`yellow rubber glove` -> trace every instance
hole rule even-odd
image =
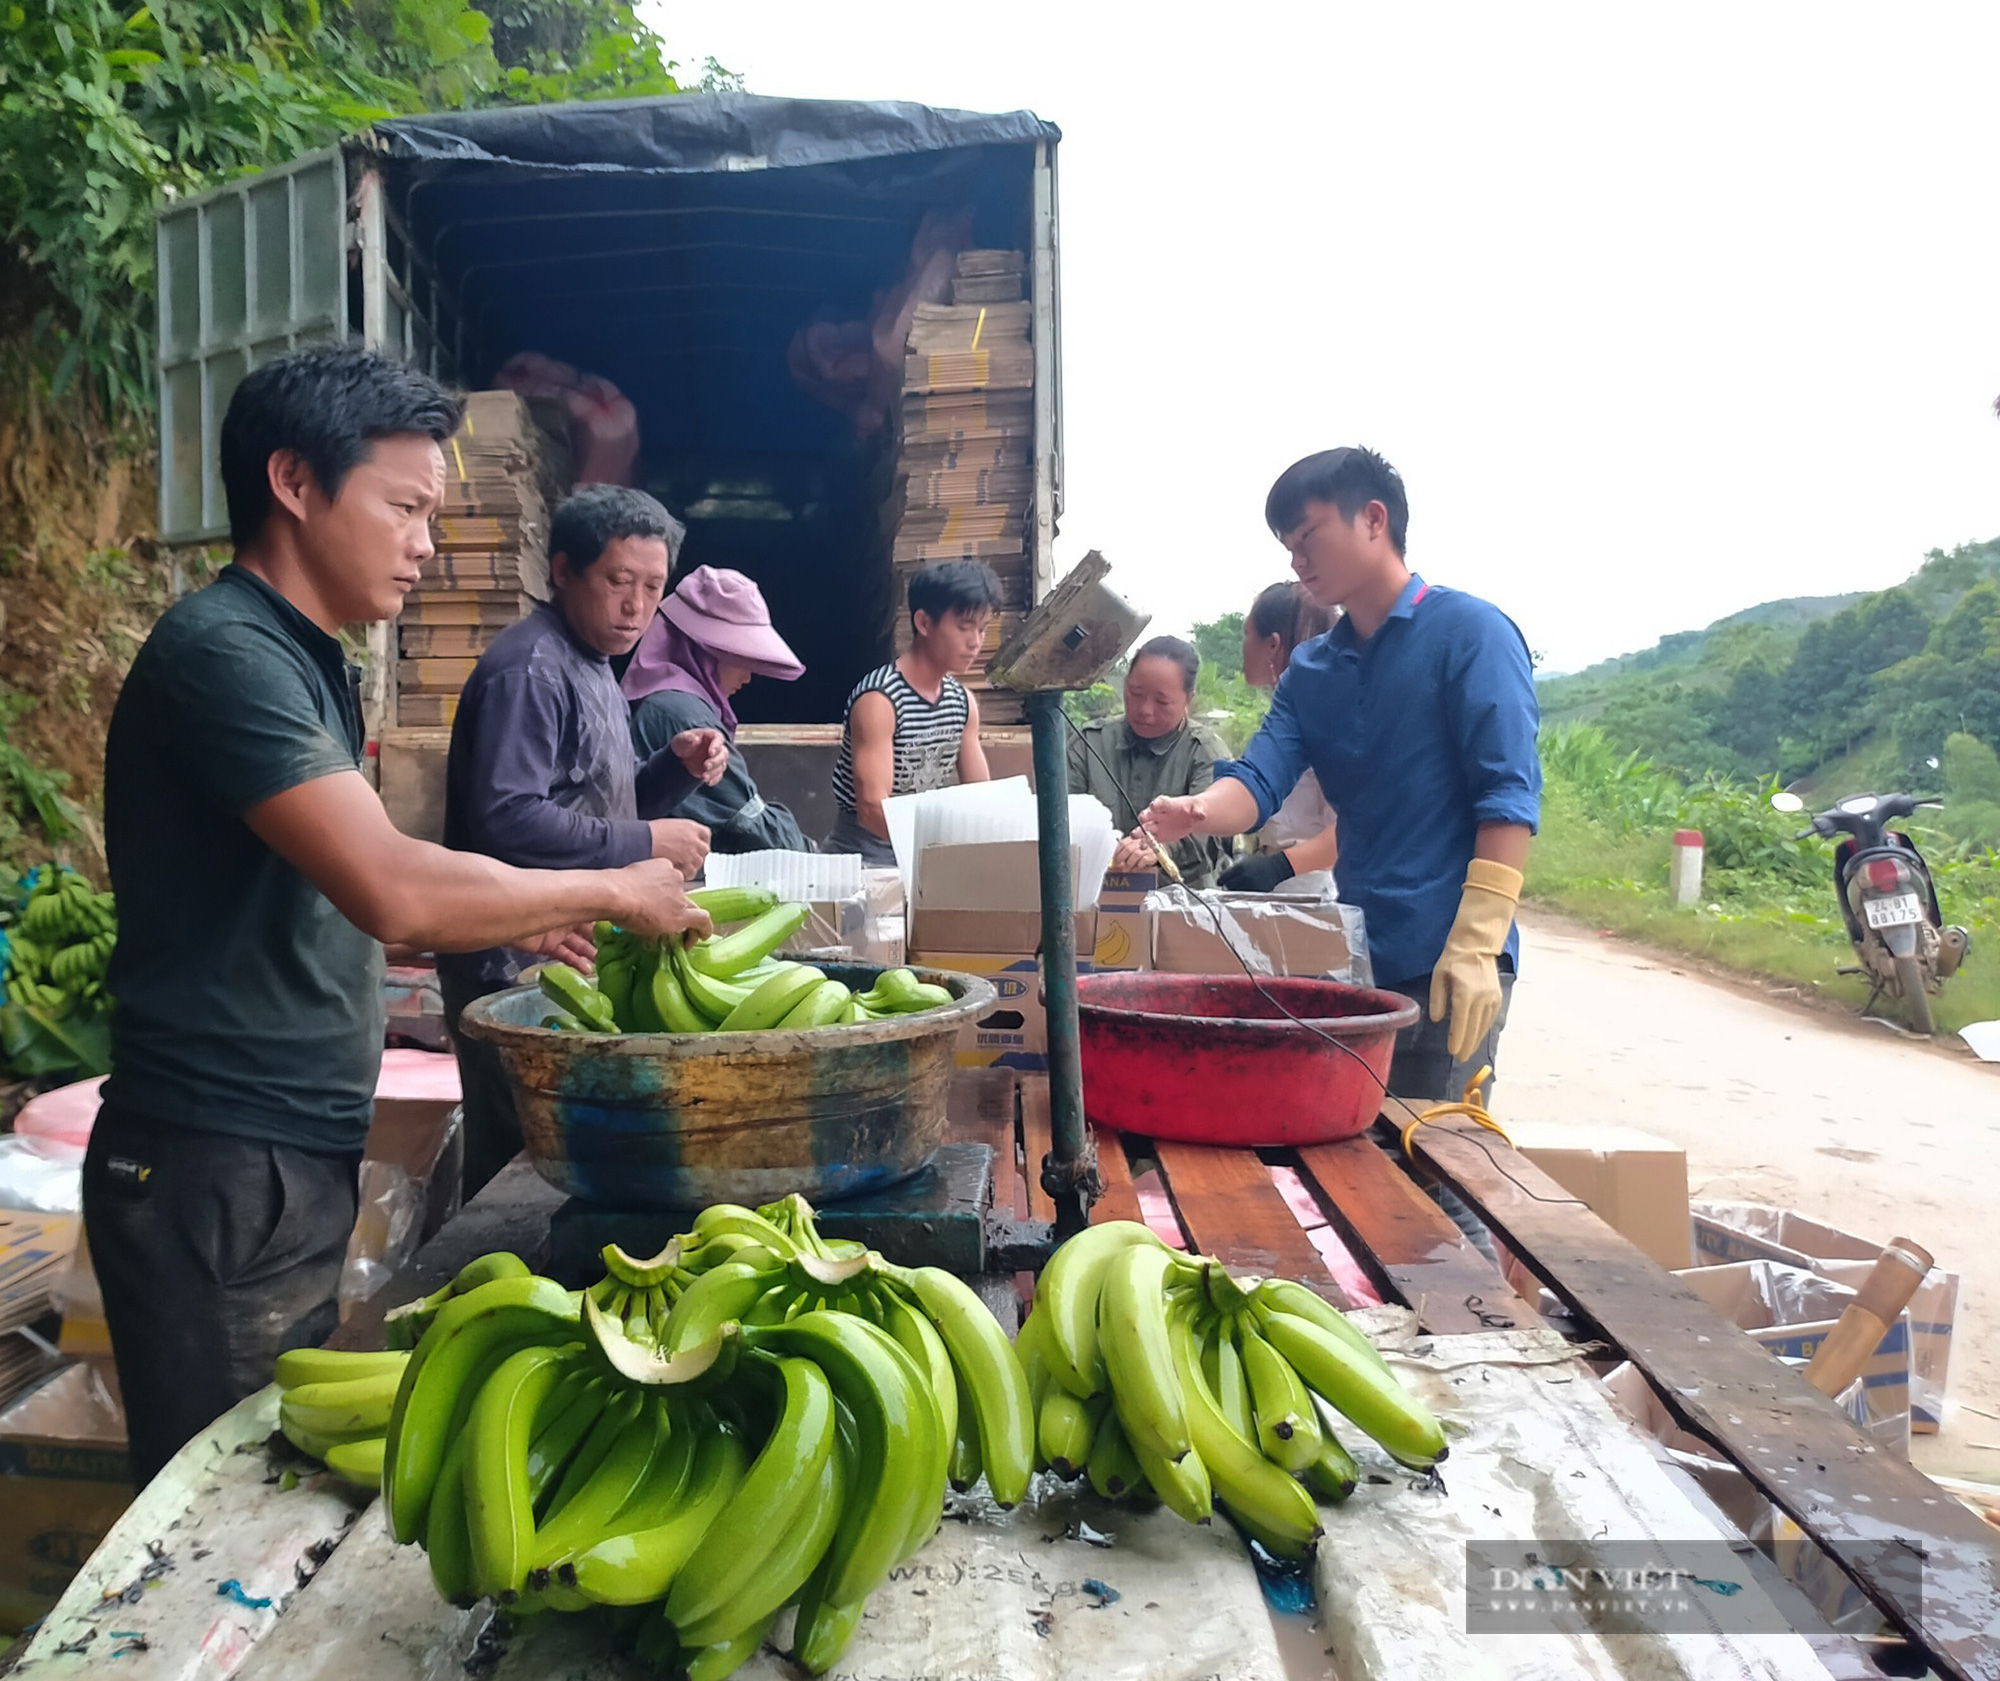
[[[1478,1051],[1498,1016],[1503,998],[1497,964],[1512,925],[1524,878],[1521,872],[1498,862],[1476,858],[1470,862],[1457,916],[1434,971],[1428,1015],[1435,1022],[1450,1017],[1449,1050],[1455,1062],[1469,1061]]]

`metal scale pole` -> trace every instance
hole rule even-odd
[[[1077,960],[1068,801],[1067,724],[1060,693],[1044,691],[1028,696],[1037,795],[1043,965],[1051,1112],[1051,1154],[1041,1168],[1041,1183],[1053,1201],[1057,1240],[1085,1228],[1090,1206],[1102,1188],[1084,1125],[1077,994]]]
[[[989,668],[989,681],[1022,694],[1031,728],[1034,779],[1037,796],[1042,961],[1051,1111],[1051,1149],[1045,1162],[1030,1165],[1055,1206],[1054,1236],[1058,1241],[1082,1229],[1103,1186],[1085,1127],[1078,1019],[1075,903],[1068,801],[1068,724],[1063,708],[1064,693],[1085,690],[1105,675],[1150,620],[1104,585],[1110,564],[1092,550],[1002,645]]]

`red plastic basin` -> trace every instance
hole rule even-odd
[[[1364,1131],[1379,1113],[1397,1033],[1419,1019],[1419,1006],[1405,996],[1318,979],[1103,972],[1077,977],[1085,1109],[1090,1119],[1107,1127],[1165,1139],[1244,1147],[1292,1146],[1346,1139]]]

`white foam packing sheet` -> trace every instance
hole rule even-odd
[[[1345,1436],[1363,1467],[1364,1481],[1346,1507],[1330,1516],[1313,1567],[1327,1654],[1340,1681],[1790,1681],[1828,1681],[1828,1672],[1802,1634],[1467,1633],[1467,1542],[1530,1538],[1545,1543],[1541,1555],[1609,1540],[1653,1543],[1672,1564],[1691,1564],[1735,1620],[1755,1606],[1762,1627],[1794,1627],[1726,1536],[1671,1479],[1652,1447],[1615,1409],[1570,1345],[1548,1330],[1491,1332],[1452,1337],[1413,1337],[1407,1330],[1381,1338],[1399,1378],[1449,1422],[1450,1452],[1440,1472],[1448,1494],[1424,1493],[1355,1432]],[[1365,1324],[1404,1310],[1386,1308],[1360,1316]],[[1720,1554],[1736,1564],[1724,1580],[1715,1569]]]
[[[910,905],[919,903],[918,884],[923,851],[930,846],[1033,841],[1039,834],[1039,804],[1026,778],[1017,777],[889,799],[883,807]],[[1067,799],[1071,842],[1077,857],[1077,879],[1072,883],[1073,903],[1080,911],[1096,905],[1118,841],[1109,810],[1093,796],[1074,794]]]
[[[707,885],[715,887],[757,886],[769,888],[786,901],[823,902],[843,900],[865,891],[863,861],[858,855],[818,854],[775,849],[739,854],[710,854],[705,869]]]
[[[946,806],[971,810],[990,805],[1004,805],[1008,800],[1033,796],[1027,777],[1014,777],[983,783],[965,784],[924,793],[890,797],[884,803],[884,815],[908,904],[914,904],[919,844],[916,832],[919,811],[927,807]]]

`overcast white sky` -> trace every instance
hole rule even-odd
[[[645,8],[682,59],[714,54],[760,93],[909,100],[989,111],[1027,107],[1059,124],[1067,497],[1058,560],[1100,547],[1161,629],[1242,607],[1284,564],[1260,517],[1270,479],[1304,452],[1358,440],[1380,449],[1403,471],[1411,498],[1410,563],[1506,606],[1553,669],[1570,669],[1767,599],[1890,585],[1931,549],[2000,533],[2000,144],[1995,135],[2000,6],[1284,4],[1187,9],[1095,4],[678,0]]]

